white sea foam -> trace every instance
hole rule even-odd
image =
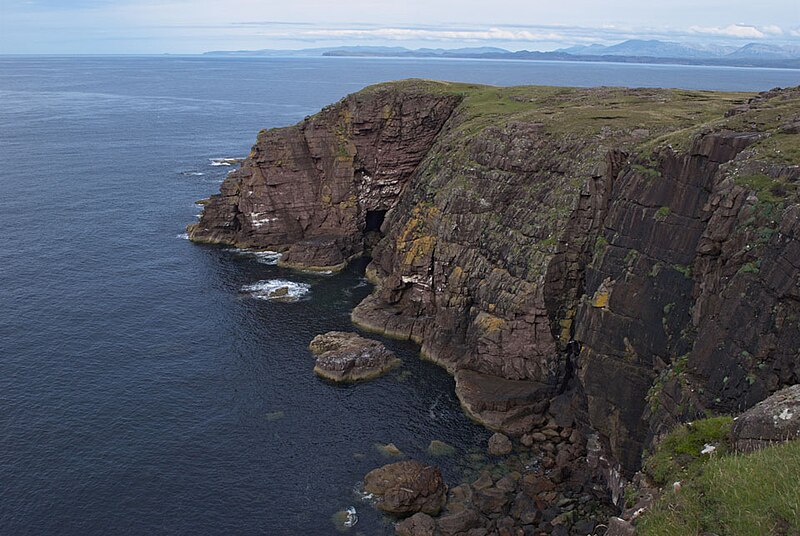
[[[188,233],[181,233],[176,236],[176,238],[181,239],[188,240],[189,238],[189,237]]]
[[[246,255],[255,257],[258,263],[269,265],[276,265],[282,256],[281,252],[266,250],[256,250],[245,248],[226,248],[226,251],[230,251],[240,255]]]
[[[308,284],[279,279],[273,280],[264,280],[248,285],[242,286],[242,291],[249,294],[252,298],[264,300],[293,301],[297,301],[308,296],[311,288]]]
[[[181,174],[185,176],[202,176],[206,174],[202,172],[192,171],[185,171],[181,173]]]
[[[276,265],[282,256],[282,252],[270,251],[251,251],[246,253],[248,253],[256,257],[256,260],[260,263],[270,265]]]
[[[239,163],[242,160],[239,158],[233,158],[227,157],[229,158],[213,158],[209,159],[211,166],[231,166]]]

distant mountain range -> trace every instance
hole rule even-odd
[[[410,49],[402,47],[364,46],[350,46],[288,50],[265,49],[261,50],[215,51],[204,53],[209,56],[242,57],[315,57],[326,56],[349,57],[400,57],[490,59],[544,60],[638,63],[668,63],[754,67],[800,68],[800,46],[751,43],[738,47],[719,45],[700,45],[654,40],[633,39],[609,46],[596,44],[570,47],[548,52],[530,51],[525,50],[514,52],[495,47],[480,47],[451,49],[431,48]]]

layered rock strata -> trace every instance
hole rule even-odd
[[[741,412],[784,386],[800,382],[800,208],[797,185],[800,180],[800,89],[777,90],[757,95],[646,89],[499,88],[416,81],[369,87],[293,127],[261,133],[250,157],[228,178],[189,233],[194,240],[286,249],[285,264],[322,267],[339,266],[369,246],[373,259],[367,271],[377,289],[353,311],[353,320],[364,327],[419,342],[425,355],[452,371],[465,410],[492,428],[517,437],[543,433],[550,414],[558,417],[559,426],[579,431],[598,453],[609,481],[615,482],[639,468],[641,451],[673,424],[709,412]]]
[[[434,139],[461,98],[455,94],[414,91],[396,91],[391,88],[374,88],[350,96],[294,126],[260,132],[256,143],[240,168],[226,177],[219,194],[211,196],[198,223],[188,226],[189,237],[195,241],[286,251],[280,262],[288,266],[316,269],[339,269],[352,257],[363,252],[365,239],[370,232],[379,232],[383,216],[397,201],[408,179],[432,145]]]

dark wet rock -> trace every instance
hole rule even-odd
[[[511,441],[506,435],[499,433],[495,433],[488,439],[488,451],[490,455],[497,456],[502,456],[510,454],[514,448]]]
[[[494,483],[491,475],[492,474],[485,470],[480,473],[478,478],[471,485],[472,488],[478,490],[485,489],[491,487]]]
[[[431,515],[437,515],[445,503],[447,488],[443,481],[442,476],[438,468],[415,461],[402,461],[383,466],[368,473],[364,479],[364,490],[376,496],[378,508],[390,513],[400,515],[421,512]]]
[[[468,530],[478,528],[482,522],[482,518],[479,513],[471,509],[466,509],[459,512],[442,516],[438,519],[437,524],[440,531],[443,536],[454,536],[461,533],[467,532]]]
[[[400,522],[395,525],[395,531],[398,536],[435,536],[436,524],[434,520],[430,515],[419,512]]]
[[[472,503],[482,512],[487,515],[505,513],[509,502],[508,493],[500,489],[493,487],[483,489],[479,489],[474,491],[472,499]]]
[[[380,342],[364,338],[354,333],[333,331],[314,337],[309,346],[310,350],[317,356],[314,371],[319,375],[331,380],[339,382],[348,382],[369,379],[379,376],[400,364],[400,360]]]
[[[739,416],[735,419],[731,432],[731,439],[735,450],[742,452],[750,452],[777,443],[800,437],[800,384],[782,389]]]
[[[517,487],[517,483],[521,477],[518,473],[511,473],[501,478],[496,484],[497,488],[505,492],[510,493],[515,491]]]

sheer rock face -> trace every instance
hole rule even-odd
[[[546,410],[564,425],[591,433],[616,479],[637,469],[642,449],[678,421],[692,419],[706,411],[732,413],[745,410],[782,387],[800,382],[800,157],[794,125],[800,121],[800,88],[766,92],[741,105],[748,96],[662,90],[538,88],[493,89],[453,85],[451,96],[438,84],[403,84],[366,89],[294,127],[261,134],[250,159],[228,179],[192,232],[194,239],[267,247],[294,246],[286,262],[318,266],[338,265],[362,250],[367,211],[387,211],[367,274],[378,286],[352,313],[355,323],[420,343],[424,354],[454,372],[457,392],[466,411],[494,429],[517,437],[535,430]],[[271,225],[254,226],[245,215],[264,212]]]
[[[374,88],[351,96],[294,126],[261,132],[248,158],[222,184],[220,194],[211,197],[199,222],[189,228],[190,238],[194,241],[283,250],[292,248],[282,261],[290,265],[320,268],[341,267],[349,257],[362,253],[367,211],[385,211],[393,206],[408,179],[432,145],[433,140],[461,98],[456,95]]]

